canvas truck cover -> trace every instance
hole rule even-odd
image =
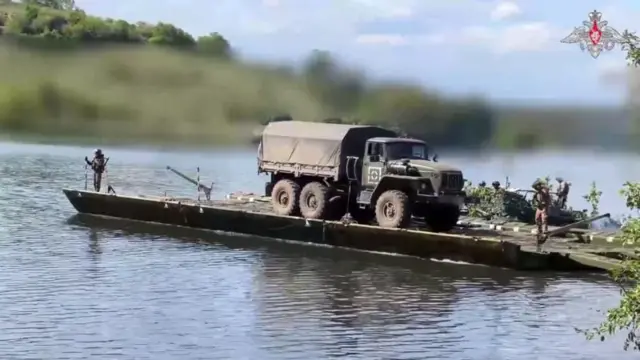
[[[356,156],[363,158],[366,140],[375,137],[396,137],[397,135],[392,131],[373,126],[348,125],[319,123],[299,121],[272,122],[264,128],[259,155],[260,171],[274,171],[299,172],[303,174],[339,177],[344,173],[343,165],[347,156]]]

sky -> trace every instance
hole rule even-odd
[[[511,1],[465,0],[214,0],[122,0],[114,2],[101,0],[75,0],[78,6],[93,15],[124,19],[130,21],[169,22],[197,36],[213,32],[220,32],[244,58],[256,60],[298,63],[314,49],[329,51],[345,63],[365,70],[372,78],[407,81],[451,95],[479,95],[501,103],[535,103],[605,105],[623,104],[628,97],[627,72],[624,52],[617,48],[594,59],[575,44],[564,44],[559,41],[588,18],[588,13],[596,8],[615,30],[640,31],[640,24],[632,20],[640,18],[640,0],[515,0]]]

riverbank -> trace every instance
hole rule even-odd
[[[389,127],[426,140],[434,146],[462,149],[494,148],[503,149],[527,149],[545,147],[565,147],[600,146],[606,148],[623,148],[628,141],[622,128],[627,115],[618,109],[548,108],[501,108],[488,103],[480,97],[462,98],[448,97],[412,84],[375,82],[365,76],[364,71],[343,66],[330,53],[318,51],[311,54],[301,66],[286,64],[255,64],[240,59],[230,43],[218,32],[196,38],[172,24],[129,23],[121,20],[104,19],[89,15],[80,10],[66,10],[67,2],[51,1],[53,8],[16,5],[0,5],[0,67],[11,70],[0,74],[0,131],[13,137],[50,137],[55,143],[70,139],[75,143],[84,142],[83,137],[121,144],[245,144],[250,142],[263,122],[275,116],[288,115],[299,120],[320,121],[329,118],[340,118],[349,123],[368,123]]]

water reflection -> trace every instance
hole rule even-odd
[[[251,252],[253,260],[246,263],[252,270],[251,307],[251,336],[259,351],[286,358],[303,352],[318,358],[337,357],[364,358],[405,358],[409,359],[444,358],[533,358],[527,349],[531,346],[539,346],[542,353],[561,359],[579,359],[583,351],[578,347],[558,357],[558,349],[570,348],[570,344],[582,340],[572,332],[575,321],[556,321],[558,314],[578,314],[587,308],[566,294],[566,289],[580,290],[584,296],[592,296],[598,287],[610,285],[605,277],[567,274],[533,274],[476,266],[435,262],[403,257],[395,257],[344,250],[283,243],[270,240],[217,234],[212,232],[77,215],[68,222],[79,229],[94,229],[109,237],[114,237],[169,241],[197,247],[202,251],[210,247]],[[562,337],[550,339],[545,333],[562,331]]]

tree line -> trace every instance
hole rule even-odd
[[[322,105],[323,117],[304,120],[381,125],[398,131],[406,135],[423,139],[437,147],[468,148],[493,147],[511,149],[525,149],[553,145],[578,146],[587,144],[591,141],[575,134],[590,127],[581,119],[582,114],[574,109],[528,110],[499,108],[479,97],[450,98],[414,85],[399,83],[376,83],[371,81],[359,70],[343,66],[328,52],[314,51],[300,68],[282,66],[270,69],[282,79],[303,84],[306,92],[310,94]],[[228,40],[218,33],[196,37],[171,24],[131,23],[123,20],[99,18],[88,14],[75,6],[74,0],[24,0],[21,4],[0,6],[0,28],[5,39],[13,39],[22,44],[35,44],[40,47],[67,49],[71,43],[81,48],[108,45],[143,45],[164,47],[191,54],[239,63]],[[230,118],[240,123],[254,122],[259,123],[271,117],[286,115],[287,110],[268,106],[256,108],[240,102],[229,114]]]
[[[8,7],[8,11],[0,12],[0,23],[3,35],[39,37],[52,40],[61,40],[108,44],[149,44],[174,47],[179,49],[193,51],[197,53],[226,58],[231,57],[231,47],[228,41],[220,34],[214,33],[196,38],[174,25],[163,23],[152,24],[141,22],[133,24],[123,20],[105,19],[89,15],[75,6],[74,0],[25,0],[21,7]]]

